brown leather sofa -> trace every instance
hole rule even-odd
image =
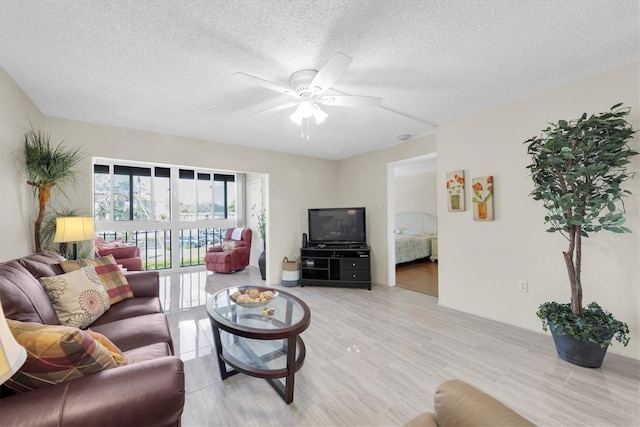
[[[496,399],[474,387],[460,380],[450,380],[442,383],[437,389],[434,398],[434,412],[426,412],[417,416],[407,423],[404,427],[448,427],[453,426],[484,427],[488,426],[497,427],[529,427],[535,425]]]
[[[19,394],[12,394],[4,385],[0,406],[0,426],[179,426],[185,398],[183,361],[173,355],[173,344],[166,316],[162,311],[159,296],[159,272],[149,271],[125,274],[135,297],[115,304],[91,325],[90,329],[106,336],[122,351],[130,363],[124,366],[108,369],[70,381]],[[63,258],[54,253],[43,253],[0,263],[0,299],[6,318],[20,321],[56,325],[60,324],[38,277],[63,274],[59,263]]]

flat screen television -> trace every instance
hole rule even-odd
[[[354,207],[352,208],[332,208],[308,209],[309,241],[312,244],[366,244],[366,234],[365,211],[365,207]]]

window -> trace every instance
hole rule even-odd
[[[111,177],[109,169],[109,166],[103,165],[94,165],[94,219],[97,221],[111,221]]]
[[[204,219],[212,219],[213,203],[213,191],[211,180],[211,174],[203,173],[198,173],[197,176],[196,188],[197,200],[197,219],[201,220]]]
[[[234,175],[214,174],[213,194],[214,206],[214,219],[236,218],[236,192],[235,179]]]
[[[153,195],[154,205],[154,217],[156,221],[171,221],[171,191],[170,168],[160,167],[155,167],[154,180],[154,190]]]
[[[195,220],[196,204],[196,197],[194,181],[195,173],[193,170],[189,170],[179,169],[179,185],[178,189],[179,197],[179,204],[180,220],[187,221],[191,221]]]
[[[215,173],[212,169],[181,168],[177,166],[158,166],[141,163],[122,164],[122,162],[103,159],[94,164],[94,214],[97,232],[108,240],[121,239],[129,244],[138,246],[146,269],[161,269],[176,266],[184,267],[203,264],[207,248],[221,242],[227,226],[235,226],[236,214],[236,174]]]
[[[179,178],[180,220],[189,221],[213,219],[231,219],[236,217],[236,195],[235,176],[225,174],[197,173],[193,170],[179,169]]]
[[[111,172],[110,166],[95,164],[94,169],[94,220],[99,221],[111,221],[113,216],[113,221],[146,221],[154,219],[158,221],[171,221],[171,202],[170,191],[171,187],[170,174],[170,168],[160,167],[150,168],[118,165],[114,165]],[[113,188],[110,186],[113,181]]]

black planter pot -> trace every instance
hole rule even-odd
[[[265,250],[263,250],[258,259],[258,265],[262,280],[266,280],[266,255]]]
[[[593,368],[597,368],[601,366],[609,346],[602,347],[597,343],[581,341],[569,335],[559,335],[560,328],[553,324],[549,323],[550,330],[553,337],[557,352],[560,358],[568,362],[582,367]],[[615,334],[611,332],[611,337]]]

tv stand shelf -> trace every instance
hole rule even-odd
[[[309,285],[324,286],[361,287],[371,290],[370,253],[370,247],[354,248],[346,245],[342,246],[301,248],[301,286]]]

